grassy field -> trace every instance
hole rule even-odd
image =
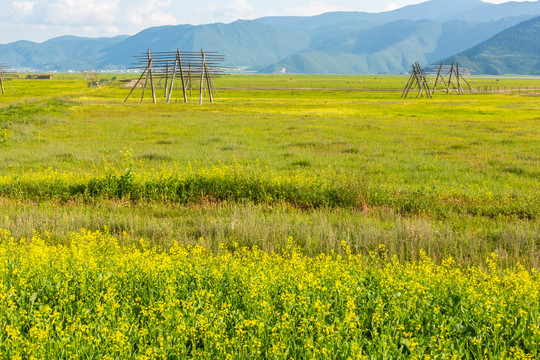
[[[514,94],[448,96],[441,94],[433,99],[401,99],[398,92],[300,91],[223,91],[214,105],[183,104],[176,98],[173,104],[142,102],[134,98],[123,106],[122,102],[129,91],[121,86],[87,88],[81,80],[25,81],[14,82],[19,95],[2,97],[2,139],[0,193],[7,212],[0,225],[20,237],[30,237],[34,230],[48,231],[61,238],[82,227],[97,230],[108,224],[115,235],[151,238],[156,242],[177,240],[193,244],[201,236],[216,246],[235,241],[272,250],[291,235],[312,255],[334,248],[337,252],[342,239],[348,240],[355,251],[365,253],[381,242],[403,259],[415,259],[422,248],[435,258],[455,257],[463,264],[482,263],[487,253],[497,251],[506,262],[538,266],[539,158],[538,97]],[[324,82],[377,81],[368,77],[304,77],[317,88]],[[247,76],[218,79],[256,83],[258,78]],[[386,77],[387,82],[399,83],[407,77]],[[57,214],[60,210],[65,217],[79,220],[64,222]],[[287,81],[288,77],[266,77],[260,78]]]
[[[0,229],[4,229],[1,252],[0,291],[4,316],[0,318],[0,351],[3,356],[29,358],[46,350],[51,356],[96,358],[193,357],[209,358],[255,354],[259,357],[370,358],[479,358],[536,358],[539,350],[538,268],[540,261],[540,111],[539,79],[471,78],[473,87],[495,86],[519,91],[456,96],[437,93],[433,99],[401,99],[405,76],[267,76],[233,75],[215,80],[220,93],[215,104],[198,105],[195,92],[188,105],[181,103],[179,90],[167,106],[160,88],[157,105],[148,97],[140,104],[140,89],[123,105],[129,89],[120,81],[101,87],[89,87],[81,75],[57,76],[53,80],[13,80],[16,92],[0,98]],[[58,337],[43,345],[39,320],[44,316],[59,323],[47,329]],[[177,304],[168,314],[142,311],[152,304]],[[131,275],[146,280],[139,290],[136,283],[123,292],[123,285]],[[110,307],[102,322],[90,321],[101,306]],[[208,329],[202,325],[217,316],[223,322]],[[95,277],[106,276],[111,285],[93,282]],[[46,295],[55,286],[61,296]],[[271,304],[266,315],[261,304]],[[249,297],[263,287],[257,299]],[[226,293],[238,289],[233,299]],[[83,340],[84,330],[93,337]]]

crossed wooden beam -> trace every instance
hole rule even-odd
[[[425,93],[428,98],[432,98],[432,93],[429,87],[426,77],[422,68],[418,62],[417,62],[412,65],[413,68],[412,73],[402,93],[401,97],[407,97],[410,92],[412,98],[418,88],[419,91],[417,96],[423,97]]]

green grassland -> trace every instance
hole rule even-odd
[[[280,76],[230,75],[214,80],[219,93],[215,103],[199,105],[196,88],[188,104],[182,103],[179,89],[167,105],[160,87],[157,104],[152,104],[149,92],[141,104],[139,90],[124,104],[129,88],[120,80],[101,87],[88,87],[84,77],[71,74],[48,80],[12,80],[18,95],[8,92],[0,98],[0,217],[1,240],[0,295],[6,309],[0,317],[0,351],[3,356],[28,358],[43,351],[38,337],[62,327],[73,340],[59,337],[48,342],[46,352],[90,358],[223,357],[228,353],[240,358],[254,352],[260,357],[371,358],[485,357],[533,358],[538,355],[539,317],[537,268],[540,264],[540,103],[538,79],[472,78],[468,81],[477,88],[493,86],[512,91],[461,95],[436,93],[434,98],[400,98],[407,76]],[[196,307],[193,314],[167,313],[149,307],[172,302]],[[144,289],[124,294],[120,285],[128,280],[127,273],[149,281]],[[80,301],[76,309],[54,294],[42,295],[42,287],[57,287]],[[227,305],[229,314],[219,313],[225,328],[201,326]],[[104,273],[113,288],[86,280]],[[43,328],[40,316],[59,321],[55,328]],[[28,277],[13,276],[17,268],[27,269]],[[326,315],[319,319],[312,311],[318,305]],[[414,311],[425,314],[408,323]],[[228,294],[235,288],[240,291],[233,300]],[[430,314],[429,308],[443,309],[441,314]],[[97,308],[100,322],[90,321]],[[88,300],[101,295],[102,305]],[[77,343],[78,353],[65,347]],[[95,340],[83,340],[87,330]],[[254,273],[245,273],[243,261]],[[184,340],[182,326],[190,329]],[[521,332],[506,330],[515,325]],[[267,315],[264,304],[272,304]],[[348,280],[347,289],[338,288]]]
[[[201,236],[215,245],[235,241],[271,249],[291,235],[312,254],[332,248],[338,250],[341,239],[350,240],[355,251],[363,252],[382,242],[405,259],[414,258],[422,248],[435,257],[453,256],[464,262],[482,262],[488,252],[497,251],[511,263],[538,264],[539,164],[539,101],[533,94],[436,95],[434,99],[402,99],[398,92],[268,90],[264,91],[220,90],[216,103],[199,106],[195,96],[185,105],[177,97],[167,106],[159,89],[158,104],[152,104],[149,96],[139,104],[140,89],[126,104],[121,103],[129,91],[118,82],[112,86],[87,88],[84,81],[71,79],[50,81],[22,80],[13,82],[19,95],[9,94],[2,98],[1,193],[8,213],[0,225],[25,238],[34,230],[49,231],[60,237],[82,226],[97,230],[108,225],[119,234],[125,231],[132,235],[193,243]],[[407,77],[301,77],[301,87],[362,82],[372,85],[381,79],[396,86]],[[216,79],[218,89],[240,81],[244,84],[263,82],[289,82],[290,76],[233,76]],[[55,214],[58,202],[66,216],[80,220],[63,224]],[[201,213],[214,220],[201,224]],[[35,202],[40,203],[40,210],[31,214]],[[515,86],[517,79],[502,79],[510,84]],[[23,217],[25,226],[16,225]],[[234,221],[235,229],[225,228]]]

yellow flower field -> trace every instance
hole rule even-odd
[[[484,267],[461,268],[450,258],[437,265],[425,255],[419,262],[402,262],[388,256],[383,245],[369,256],[353,255],[344,242],[344,256],[333,254],[305,257],[290,238],[288,246],[277,253],[267,253],[254,248],[237,248],[233,253],[224,249],[216,254],[208,253],[203,246],[185,247],[175,244],[168,249],[148,247],[144,240],[121,246],[116,238],[104,232],[83,230],[70,236],[61,244],[51,245],[46,234],[27,240],[14,239],[8,231],[1,231],[0,240],[0,357],[14,359],[46,359],[69,358],[102,359],[168,359],[187,358],[210,359],[285,359],[289,358],[382,359],[446,359],[511,358],[534,359],[540,357],[540,279],[537,271],[520,268],[509,270],[500,268],[495,254],[488,257]]]

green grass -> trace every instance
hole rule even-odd
[[[540,104],[534,90],[459,96],[437,93],[434,99],[401,99],[401,88],[408,77],[350,76],[230,76],[215,80],[220,90],[216,103],[199,105],[195,96],[185,105],[176,95],[168,106],[159,89],[158,104],[140,100],[140,89],[123,105],[128,89],[119,81],[103,87],[87,87],[82,75],[57,75],[54,80],[14,80],[16,92],[0,98],[0,358],[86,358],[90,359],[245,358],[367,358],[417,359],[538,358],[539,353],[540,179]],[[538,79],[473,79],[476,85],[521,88],[538,88]]]
[[[540,266],[540,225],[535,221],[494,219],[465,216],[436,221],[420,216],[405,216],[394,213],[391,209],[370,210],[354,209],[317,209],[299,210],[286,204],[268,205],[258,205],[229,202],[215,203],[204,199],[186,206],[156,202],[141,204],[135,204],[126,200],[102,200],[91,202],[67,202],[16,200],[3,198],[0,202],[4,214],[0,218],[0,228],[9,229],[16,238],[30,239],[36,233],[47,234],[53,242],[62,242],[67,235],[82,229],[107,230],[126,244],[142,238],[155,246],[167,248],[174,242],[193,245],[199,244],[202,238],[209,250],[217,251],[222,243],[229,249],[235,242],[244,246],[255,246],[269,252],[285,247],[290,235],[309,257],[331,252],[342,253],[341,241],[347,241],[353,252],[366,255],[383,243],[389,252],[404,260],[418,260],[422,250],[436,261],[449,256],[465,266],[483,264],[487,254],[494,252],[498,254],[504,267],[515,267],[518,261],[529,268]]]
[[[80,225],[98,229],[106,225],[102,220],[92,225],[97,205],[111,201],[128,202],[137,209],[151,203],[167,213],[174,206],[184,207],[202,203],[236,204],[248,218],[254,207],[286,208],[289,215],[279,221],[295,223],[303,212],[342,213],[344,217],[360,216],[378,225],[362,231],[346,226],[336,239],[352,231],[366,244],[356,246],[363,251],[379,242],[391,243],[390,236],[380,236],[378,214],[391,214],[389,222],[420,221],[446,234],[445,228],[456,234],[451,246],[436,246],[428,252],[431,257],[456,256],[468,263],[472,257],[477,263],[490,251],[509,254],[510,264],[519,262],[536,265],[540,203],[540,163],[539,102],[528,94],[437,95],[434,99],[402,99],[399,91],[273,90],[271,84],[297,82],[300,88],[330,88],[356,82],[372,88],[378,84],[400,89],[408,77],[384,76],[232,76],[216,79],[217,86],[246,88],[261,83],[271,91],[221,90],[215,104],[199,106],[195,97],[187,105],[180,102],[178,90],[172,104],[167,105],[162,97],[153,105],[148,97],[139,105],[140,89],[126,104],[122,104],[129,90],[119,82],[100,88],[87,88],[85,82],[72,76],[65,80],[14,80],[19,96],[10,94],[0,99],[1,126],[4,130],[0,143],[0,193],[9,203],[43,203],[47,207],[74,202],[86,210]],[[534,86],[534,79],[494,79],[472,78],[479,83],[491,81],[512,86]],[[404,237],[417,249],[430,243],[441,244],[441,235],[430,235],[420,241],[409,234]],[[312,233],[300,235],[307,241],[315,242],[334,237],[330,228],[326,234]],[[246,229],[242,239],[246,244],[259,243],[257,232]],[[166,234],[187,243],[191,237],[169,229]],[[4,226],[23,235],[32,231],[30,225],[18,230],[7,220]],[[281,239],[294,235],[296,226],[283,228]],[[313,246],[312,254],[336,247],[338,240],[331,246]],[[467,241],[472,249],[482,249],[476,256],[467,255]],[[216,243],[230,240],[228,236],[210,236]],[[396,247],[396,251],[404,259],[413,255]],[[56,233],[76,231],[76,223]],[[15,205],[8,216],[16,216],[19,210]]]

